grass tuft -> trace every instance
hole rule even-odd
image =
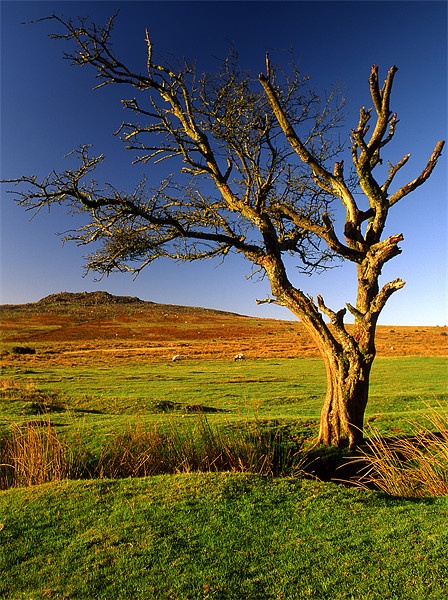
[[[0,382],[0,387],[1,397],[4,404],[19,403],[24,414],[43,415],[54,412],[65,412],[67,408],[61,394],[56,391],[44,391],[37,389],[33,381],[28,381],[24,383],[15,380],[11,378],[3,378]]]
[[[370,434],[366,442],[366,448],[360,451],[361,456],[355,460],[362,461],[366,465],[359,475],[351,480],[355,484],[366,489],[373,487],[393,496],[408,497],[435,497],[448,495],[448,410],[440,404],[437,408],[428,407],[428,413],[419,420],[408,420],[412,433],[406,436],[390,438],[383,437],[375,427],[371,427]]]
[[[10,351],[13,354],[17,355],[30,354],[34,354],[36,353],[35,349],[28,346],[13,346]]]
[[[1,442],[2,460],[0,467],[0,481],[2,489],[13,487],[37,485],[48,482],[68,478],[73,475],[73,458],[67,446],[57,434],[54,426],[49,420],[29,422],[21,426],[11,422],[8,432],[3,433]]]

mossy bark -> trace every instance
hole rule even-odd
[[[368,399],[369,386],[370,364],[359,357],[354,357],[350,360],[346,357],[336,357],[327,353],[324,358],[327,372],[327,391],[325,401],[321,412],[318,442],[328,446],[348,447],[353,449],[362,442],[363,438],[364,415]]]

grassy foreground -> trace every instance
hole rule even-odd
[[[334,484],[287,478],[275,479],[246,474],[209,473],[162,476],[138,479],[83,481],[65,481],[3,492],[2,567],[2,597],[6,599],[71,598],[79,600],[102,599],[247,599],[386,599],[439,600],[448,596],[448,564],[446,560],[448,541],[448,498],[428,499],[398,499],[354,488],[347,489]]]

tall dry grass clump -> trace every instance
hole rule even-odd
[[[136,423],[125,432],[112,434],[108,443],[103,449],[96,468],[96,475],[114,478],[134,476],[146,476],[164,473],[174,473],[198,471],[249,471],[261,474],[277,475],[289,471],[302,469],[305,458],[302,445],[292,446],[288,444],[281,432],[269,430],[263,423],[251,422],[219,429],[211,426],[206,416],[201,413],[191,420],[179,422],[174,418],[167,425]]]
[[[366,443],[367,448],[361,451],[361,459],[366,465],[361,474],[351,480],[357,485],[367,488],[374,487],[390,495],[405,497],[432,497],[448,495],[448,409],[440,404],[437,408],[428,407],[428,413],[420,420],[408,420],[412,431],[411,435],[389,439],[382,437],[376,428],[372,428]]]
[[[68,445],[63,437],[59,435],[55,426],[51,420],[51,414],[66,411],[59,394],[43,392],[37,389],[33,382],[18,382],[9,378],[3,378],[0,383],[2,398],[3,403],[19,402],[23,404],[23,412],[31,417],[36,417],[22,423],[11,421],[4,423],[1,433],[0,444],[0,485],[2,489],[13,487],[36,485],[55,480],[76,477],[80,459]],[[77,452],[81,452],[79,443]]]
[[[8,430],[3,433],[1,443],[0,483],[2,488],[36,485],[51,481],[68,478],[73,475],[74,467],[73,456],[65,442],[61,440],[51,422],[47,421],[34,421],[21,425],[11,423]]]
[[[252,472],[265,475],[276,475],[298,473],[304,466],[306,455],[300,442],[293,443],[278,429],[271,429],[263,422],[241,422],[237,425],[228,424],[224,428],[212,427],[204,414],[200,413],[191,418],[173,417],[168,423],[152,424],[136,421],[126,430],[112,432],[100,451],[94,457],[83,447],[82,430],[78,431],[77,441],[68,444],[51,422],[48,413],[43,420],[30,421],[24,425],[10,424],[8,430],[3,432],[0,477],[2,488],[36,485],[50,481],[68,478],[117,478],[150,476],[155,474],[210,471]]]

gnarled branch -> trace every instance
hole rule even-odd
[[[434,150],[425,168],[418,177],[411,182],[403,186],[389,198],[388,202],[390,207],[391,206],[423,184],[430,176],[437,163],[438,159],[441,155],[445,142],[440,140],[436,145]]]

